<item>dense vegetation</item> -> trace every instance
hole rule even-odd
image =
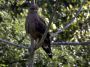
[[[78,16],[75,20],[73,24],[63,32],[59,34],[55,37],[54,36],[55,41],[66,42],[86,42],[90,41],[90,1],[86,0],[84,4],[82,4],[83,0],[36,0],[36,4],[37,3],[39,7],[39,12],[38,10],[39,15],[43,17],[44,20],[48,22],[48,21],[52,20],[53,23],[51,24],[50,31],[51,32],[55,33],[58,29],[59,28],[63,29],[65,25],[67,25],[69,21],[73,18],[76,13],[76,12],[79,8],[81,4],[82,6],[82,10]],[[24,34],[26,34],[25,29],[25,21],[28,10],[28,8],[29,8],[27,4],[25,4],[25,0],[0,0],[0,38],[4,39],[17,44],[22,44],[26,46],[30,46],[26,44],[30,44],[30,39],[29,37]],[[65,46],[62,45],[58,46],[52,46],[53,58],[54,59],[49,59],[45,52],[41,49],[43,48],[38,49],[35,53],[35,59],[34,59],[36,67],[89,67],[90,65],[90,46],[80,46],[82,45],[74,46],[70,46],[72,45]],[[28,54],[28,50],[24,48],[18,48],[14,46],[9,46],[11,45],[5,44],[0,42],[0,67],[10,67],[12,64],[12,67],[18,66],[19,67],[25,67],[26,60],[28,59],[27,54]],[[55,11],[55,16],[54,14],[53,19],[50,19],[50,18],[52,15],[53,11]]]

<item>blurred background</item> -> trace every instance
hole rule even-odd
[[[82,10],[81,11],[79,15],[75,19],[73,22],[74,22],[70,27],[63,32],[54,37],[55,41],[64,42],[90,42],[90,1],[88,0],[86,0],[84,4],[81,3],[84,1],[82,0],[36,0],[36,4],[37,3],[39,7],[38,13],[46,22],[50,22],[48,21],[52,20],[52,25],[51,23],[50,30],[48,31],[55,33],[58,29],[58,28],[62,29],[67,25],[69,21],[73,18],[80,7],[82,4]],[[5,39],[11,42],[18,44],[22,44],[26,46],[30,46],[27,44],[30,44],[30,39],[28,36],[24,36],[26,35],[25,28],[25,22],[28,11],[29,6],[30,7],[26,1],[24,0],[0,0],[0,38]],[[90,67],[90,46],[83,46],[79,45],[75,46],[67,45],[69,46],[59,45],[57,46],[52,46],[53,58],[54,59],[49,59],[47,55],[42,49],[43,48],[38,49],[35,53],[34,63],[36,67]],[[28,50],[24,48],[18,48],[14,46],[11,46],[7,44],[2,44],[0,41],[0,67],[11,67],[9,66],[16,67],[26,67],[25,65],[26,61],[28,58],[27,53],[28,55]],[[53,17],[53,19],[50,19],[54,10],[55,14]]]

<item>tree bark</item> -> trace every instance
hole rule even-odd
[[[31,44],[28,50],[30,55],[30,57],[28,59],[28,63],[27,67],[34,67],[34,56],[35,48],[34,50],[35,46],[34,40],[35,39],[31,38]]]

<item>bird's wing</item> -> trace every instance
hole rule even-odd
[[[43,18],[39,17],[40,20],[46,25],[46,24]]]
[[[44,20],[40,18],[41,19],[36,19],[36,21],[35,28],[37,32],[38,30],[38,32],[43,34],[44,33],[46,29],[46,25]]]
[[[29,24],[28,21],[29,23],[28,19],[30,19],[28,17],[26,18],[25,27],[26,33],[29,33]]]

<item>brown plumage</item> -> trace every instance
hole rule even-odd
[[[30,34],[33,39],[35,40],[39,39],[40,40],[41,39],[43,34],[44,34],[45,31],[47,26],[46,25],[44,20],[38,15],[37,10],[38,10],[37,5],[33,4],[35,5],[31,5],[31,7],[29,9],[28,15],[26,19],[26,25],[25,23],[26,33]],[[49,39],[50,36],[49,31],[48,33],[43,43],[42,42],[42,47],[48,55],[51,59],[52,57],[52,55],[50,41],[50,37]]]

